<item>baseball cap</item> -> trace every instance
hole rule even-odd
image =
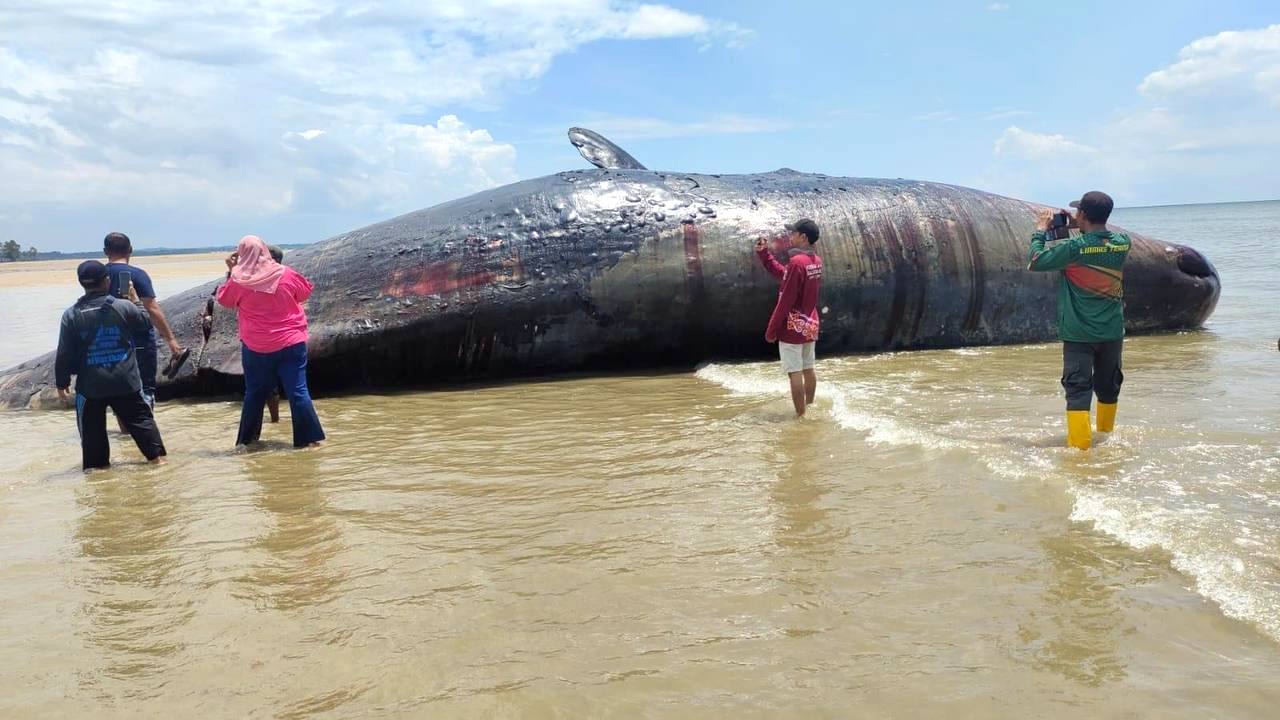
[[[789,223],[784,226],[787,232],[799,232],[805,235],[811,244],[818,241],[820,234],[818,226],[812,219],[804,218],[791,223]]]
[[[1091,191],[1084,194],[1081,199],[1070,203],[1070,207],[1080,209],[1091,222],[1099,223],[1104,222],[1108,219],[1113,209],[1113,199],[1108,195],[1100,191]]]
[[[104,264],[96,260],[86,260],[77,266],[77,274],[79,282],[83,287],[90,287],[95,286],[108,277],[107,269]]]

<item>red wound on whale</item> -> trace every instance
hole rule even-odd
[[[686,282],[688,295],[695,304],[701,301],[704,294],[703,274],[699,232],[698,228],[692,221],[684,221],[682,225],[686,265]]]
[[[494,273],[486,271],[460,276],[461,263],[452,262],[431,264],[406,270],[398,269],[392,272],[390,280],[383,291],[384,295],[397,298],[443,294],[492,283],[497,278]]]

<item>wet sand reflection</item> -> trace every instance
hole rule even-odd
[[[82,634],[88,643],[102,651],[104,658],[101,673],[109,678],[129,681],[129,696],[149,696],[163,687],[163,681],[143,682],[148,678],[156,678],[177,663],[185,646],[178,631],[194,617],[194,600],[184,591],[181,548],[186,524],[184,507],[170,483],[173,477],[162,468],[123,467],[89,474],[76,500],[84,510],[74,536],[90,570],[83,581],[88,599],[81,610],[89,623]],[[99,682],[95,672],[81,673],[82,683],[92,687]]]
[[[253,602],[256,607],[287,610],[329,602],[338,594],[345,577],[335,566],[334,559],[344,548],[342,533],[331,511],[319,471],[320,459],[317,451],[299,451],[264,448],[245,453],[243,467],[246,478],[259,489],[254,504],[266,514],[270,529],[258,536],[248,549],[252,553],[259,551],[262,559],[247,570],[247,574],[239,578],[233,595]]]
[[[1033,666],[1092,687],[1124,680],[1128,674],[1125,660],[1117,650],[1124,636],[1134,631],[1127,618],[1116,589],[1142,581],[1140,577],[1129,577],[1125,566],[1134,564],[1132,553],[1078,526],[1074,526],[1064,534],[1043,539],[1041,545],[1052,573],[1041,612],[1028,617],[1019,627],[1018,638],[1031,654]]]

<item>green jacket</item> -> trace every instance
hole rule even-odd
[[[1034,271],[1062,271],[1058,294],[1058,316],[1059,338],[1064,341],[1092,343],[1118,340],[1124,337],[1123,296],[1123,268],[1131,243],[1127,236],[1106,231],[1092,232],[1062,240],[1046,250],[1046,234],[1038,230],[1031,239],[1028,269]]]

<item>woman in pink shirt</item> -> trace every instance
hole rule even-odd
[[[227,258],[228,279],[217,291],[216,299],[221,306],[237,309],[242,351],[245,392],[236,445],[246,445],[259,440],[264,406],[279,381],[287,393],[291,411],[294,447],[318,446],[326,438],[311,400],[306,379],[307,351],[307,319],[302,304],[310,296],[313,286],[307,279],[291,268],[275,262],[262,239],[251,235],[240,239],[237,251]]]

